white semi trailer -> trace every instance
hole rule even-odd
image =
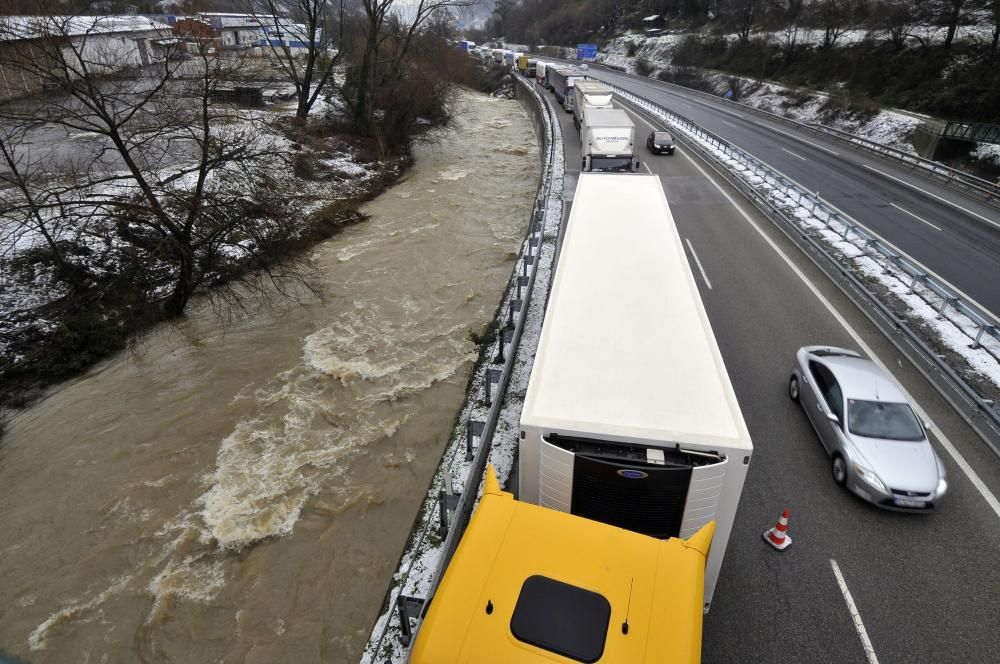
[[[640,165],[634,149],[635,127],[631,119],[624,110],[611,108],[593,108],[586,111],[585,122],[581,127],[582,171],[611,171],[634,172]]]
[[[546,68],[552,65],[545,61],[538,61],[536,64],[536,74],[535,78],[537,83],[538,83],[544,87],[544,83],[546,74]]]
[[[613,93],[607,85],[599,81],[589,79],[576,82],[573,88],[573,95],[574,101],[572,107],[576,129],[580,130],[584,120],[584,116],[589,109],[604,108],[612,108],[612,101]]]
[[[658,177],[647,175],[580,174],[521,416],[518,467],[519,499],[660,538],[690,536],[711,520],[717,523],[705,574],[705,611],[711,603],[752,453],[751,440]]]

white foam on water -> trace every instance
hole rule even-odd
[[[131,575],[123,575],[116,578],[112,584],[96,596],[86,602],[73,602],[55,612],[33,630],[29,636],[28,643],[30,650],[35,651],[46,649],[46,637],[52,628],[63,623],[79,619],[87,613],[99,608],[108,599],[124,590],[131,580]]]
[[[437,177],[446,181],[456,181],[465,178],[473,172],[473,168],[461,168],[457,166],[451,166],[441,171]]]

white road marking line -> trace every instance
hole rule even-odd
[[[915,214],[905,209],[894,203],[890,203],[891,206],[904,213],[933,228],[939,231],[943,230],[934,224],[929,222]]]
[[[885,177],[900,183],[962,211],[969,215],[976,217],[1000,229],[1000,223],[995,222],[988,218],[944,198],[919,187],[904,180],[888,174],[863,163],[864,167]]]
[[[738,128],[738,126],[733,123],[723,120],[720,119],[720,122],[734,128]]]
[[[838,564],[834,559],[830,559],[830,563],[838,585],[844,598],[865,652],[869,664],[878,664],[877,656],[871,643],[859,612],[842,574]]]
[[[787,254],[772,240],[741,205],[689,155],[682,153],[722,194],[783,260],[788,266],[847,332],[858,345],[860,349],[880,367],[891,374],[888,368],[876,355],[860,335],[834,307],[829,301],[798,267],[793,262]],[[990,490],[954,445],[907,390],[900,383],[901,392],[917,413],[924,421],[929,422],[934,430],[934,437],[948,454],[982,497],[990,509],[1000,518],[1000,501]]]
[[[647,173],[652,174],[651,170],[648,166],[647,162],[645,160],[641,162],[641,163],[647,172]]]
[[[685,238],[686,241],[692,256],[708,289],[713,289],[701,262],[689,239]]]
[[[804,157],[787,149],[782,147],[781,149],[788,154],[799,159],[803,161],[807,161],[808,160]]]
[[[767,125],[767,126],[757,122],[753,123],[767,130],[776,132],[798,141],[805,143],[822,150],[834,156],[840,156],[838,152],[825,147],[819,144],[774,127]]]

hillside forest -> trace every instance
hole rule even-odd
[[[837,92],[855,98],[857,104],[878,103],[950,119],[1000,122],[1000,52],[1000,0],[499,0],[483,29],[469,36],[480,41],[496,38],[533,47],[547,45],[571,46],[585,41],[605,46],[615,37],[627,36],[631,53],[648,38],[668,33],[678,37],[665,64],[719,70],[754,78],[780,81],[790,85]]]

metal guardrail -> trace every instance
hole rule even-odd
[[[465,423],[465,444],[464,455],[458,449],[441,475],[436,499],[424,504],[424,526],[410,551],[419,552],[433,529],[434,515],[438,517],[438,533],[445,532],[431,586],[422,598],[403,595],[414,567],[412,561],[394,593],[390,590],[385,610],[389,615],[377,637],[371,640],[362,661],[379,662],[383,644],[394,618],[398,624],[403,646],[409,648],[416,631],[409,622],[415,621],[418,629],[423,612],[428,605],[459,542],[473,511],[491,447],[493,435],[500,413],[523,331],[541,254],[546,210],[553,196],[561,197],[561,178],[558,193],[554,189],[553,166],[557,149],[561,149],[561,141],[555,140],[559,125],[551,110],[531,84],[515,77],[525,90],[534,97],[542,118],[545,155],[541,182],[536,197],[531,219],[512,278],[498,312],[496,341],[485,351],[485,372],[479,388],[467,394],[466,403],[480,403],[487,407],[485,419],[475,419],[476,408],[469,409],[470,415]],[[464,465],[468,466],[460,492],[452,491],[453,475]]]
[[[947,362],[938,354],[909,322],[895,313],[890,305],[855,274],[853,268],[845,265],[845,258],[834,255],[827,247],[830,242],[805,229],[793,212],[804,209],[822,225],[821,230],[833,234],[836,241],[849,243],[860,255],[871,259],[885,272],[893,275],[907,288],[907,294],[916,295],[968,336],[974,348],[982,348],[997,358],[1000,347],[1000,330],[991,317],[966,299],[949,285],[934,278],[920,265],[902,255],[849,217],[767,164],[683,116],[617,86],[609,84],[617,96],[674,128],[675,138],[698,153],[784,231],[806,242],[812,251],[823,258],[891,326],[891,331],[901,334],[913,349],[947,381],[950,391],[941,391],[937,381],[931,381],[996,454],[1000,457],[1000,411],[994,402],[984,398]],[[972,409],[960,410],[955,394]],[[976,326],[971,335],[962,317]],[[916,365],[929,379],[928,372]],[[982,343],[988,338],[990,349]],[[890,333],[890,340],[900,346]],[[735,163],[744,167],[737,171]]]
[[[710,99],[714,102],[726,101],[737,106],[743,111],[748,111],[761,117],[814,134],[823,135],[901,165],[907,166],[910,172],[935,181],[969,196],[974,199],[1000,209],[1000,182],[992,182],[905,151],[864,138],[818,123],[806,123],[742,103],[728,100],[717,95],[676,84],[620,71],[602,64],[591,65],[640,81],[676,89],[685,93]]]

